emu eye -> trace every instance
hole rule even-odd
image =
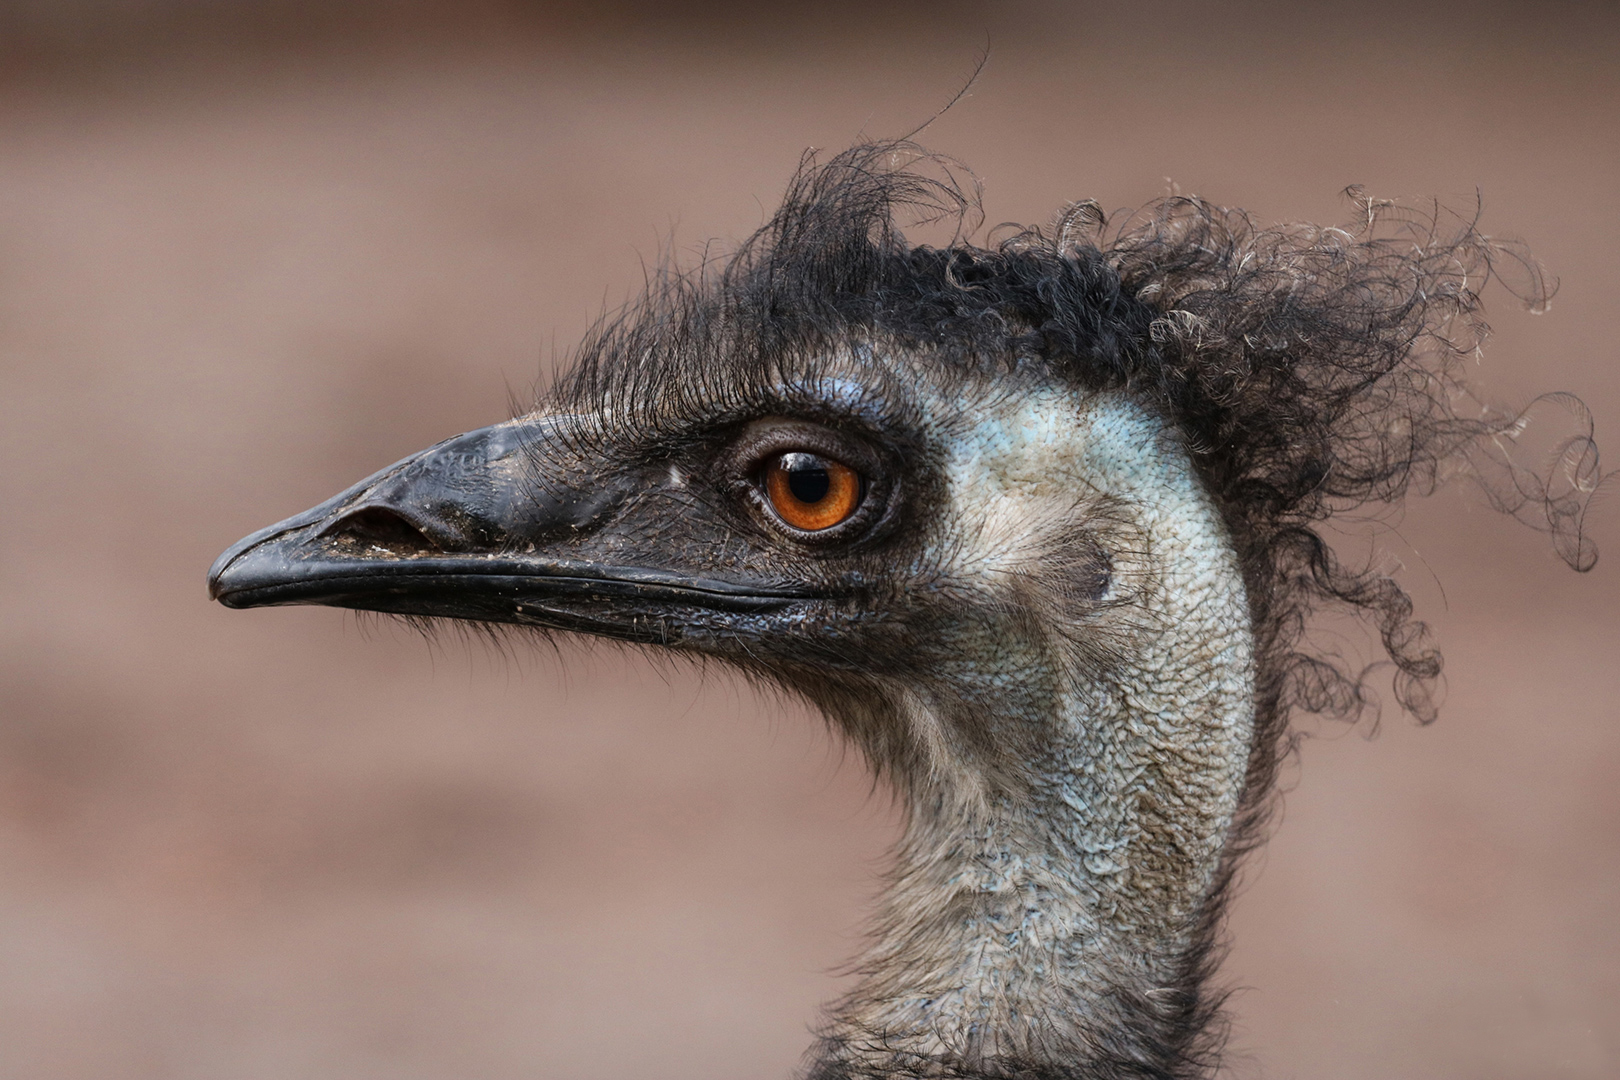
[[[806,531],[822,531],[849,519],[860,503],[862,480],[856,471],[838,461],[813,453],[796,451],[778,454],[768,459],[763,473],[765,491],[773,509],[787,525]]]

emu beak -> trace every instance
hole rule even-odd
[[[487,620],[577,630],[639,640],[670,641],[698,614],[774,611],[805,596],[760,582],[719,580],[656,562],[662,545],[649,543],[640,562],[606,561],[595,555],[604,545],[579,542],[601,532],[633,494],[645,492],[648,478],[636,472],[620,473],[585,490],[532,480],[535,464],[552,458],[558,418],[519,419],[460,435],[405,459],[310,510],[246,537],[217,558],[209,573],[210,596],[230,608],[317,604],[402,614]]]

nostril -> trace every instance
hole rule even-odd
[[[342,515],[320,532],[322,536],[350,542],[366,548],[381,548],[396,554],[407,554],[441,551],[439,547],[418,527],[396,511],[382,506],[368,506]]]

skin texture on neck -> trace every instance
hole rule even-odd
[[[812,1077],[1088,1077],[1185,1075],[1179,1056],[1196,1040],[1200,934],[1208,936],[1222,855],[1240,798],[1253,728],[1253,645],[1241,573],[1219,516],[1174,437],[1126,398],[1102,394],[1078,405],[1066,395],[1036,396],[974,413],[981,418],[948,465],[952,519],[986,522],[976,538],[941,561],[940,576],[957,589],[1000,591],[999,603],[965,605],[966,610],[998,613],[943,626],[929,654],[958,662],[919,665],[932,676],[893,689],[885,706],[926,748],[929,775],[903,789],[909,821],[858,987],[830,1010]]]

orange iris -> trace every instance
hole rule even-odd
[[[805,531],[825,530],[846,520],[853,514],[860,501],[861,485],[859,474],[840,462],[808,452],[788,452],[772,457],[765,471],[766,494],[777,514],[790,526]]]

